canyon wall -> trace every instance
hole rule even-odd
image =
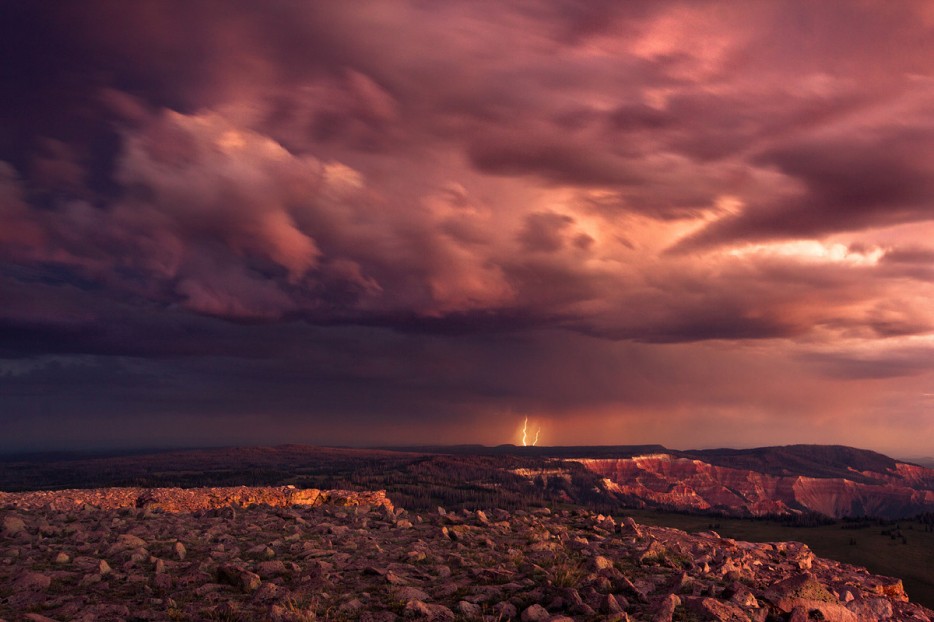
[[[750,470],[711,465],[701,460],[678,457],[667,454],[653,454],[620,459],[581,459],[576,461],[605,478],[604,483],[608,491],[644,500],[647,504],[702,511],[715,510],[757,516],[809,512],[814,512],[835,518],[869,516],[887,518],[900,518],[934,510],[934,470],[898,462],[894,468],[883,472],[853,471],[855,481],[842,477],[812,477],[800,474],[774,475]]]

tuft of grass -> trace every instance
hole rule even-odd
[[[318,619],[316,611],[317,601],[313,599],[309,600],[291,597],[288,597],[281,605],[289,614],[289,619],[295,622],[313,622]]]
[[[566,588],[573,588],[579,586],[588,573],[586,567],[585,561],[580,558],[571,556],[567,554],[554,556],[550,565],[544,568],[547,577],[555,587]]]
[[[406,605],[406,601],[399,594],[398,590],[394,587],[390,587],[387,593],[385,605],[388,610],[400,616],[404,615]]]

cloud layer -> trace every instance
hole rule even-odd
[[[513,419],[530,412],[548,421],[552,443],[653,441],[684,445],[844,442],[903,452],[923,451],[911,429],[931,430],[931,313],[934,200],[934,13],[925,1],[901,3],[545,2],[330,3],[162,2],[139,7],[104,0],[78,4],[7,6],[0,16],[0,49],[5,61],[0,136],[0,314],[0,405],[20,431],[5,448],[68,445],[67,438],[44,438],[47,429],[89,430],[73,445],[201,442],[223,412],[232,418],[224,442],[251,442],[252,421],[267,422],[259,443],[299,436],[311,442],[454,440],[510,441]],[[181,420],[194,436],[163,431]]]

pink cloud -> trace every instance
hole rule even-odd
[[[683,424],[685,443],[704,428],[691,418],[702,411],[723,435],[744,415],[791,438],[800,419],[813,418],[827,438],[851,410],[865,436],[884,407],[909,414],[931,373],[923,357],[930,353],[934,176],[929,155],[934,141],[934,21],[926,2],[546,2],[239,3],[159,2],[140,7],[93,0],[80,8],[30,5],[0,24],[8,48],[11,97],[0,98],[0,170],[0,287],[10,303],[0,314],[19,350],[186,356],[199,351],[274,358],[264,340],[268,330],[289,359],[273,375],[298,367],[310,377],[336,366],[349,389],[327,405],[338,411],[362,408],[354,378],[377,384],[393,399],[411,388],[422,414],[452,407],[460,424],[512,403],[559,419],[650,423],[664,414]],[[325,341],[317,366],[296,365]],[[209,334],[204,343],[184,343],[186,331]],[[290,337],[311,334],[299,348]]]

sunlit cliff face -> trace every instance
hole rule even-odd
[[[654,443],[685,447],[813,442],[854,444],[906,455],[931,454],[934,308],[934,181],[934,16],[928,2],[635,2],[602,4],[450,2],[231,5],[168,0],[142,9],[112,2],[11,4],[0,10],[0,43],[9,75],[2,86],[0,144],[0,410],[6,434],[0,448],[138,444],[502,442],[517,432],[502,412],[535,412],[562,443]],[[524,428],[523,442],[534,444],[538,433]]]

